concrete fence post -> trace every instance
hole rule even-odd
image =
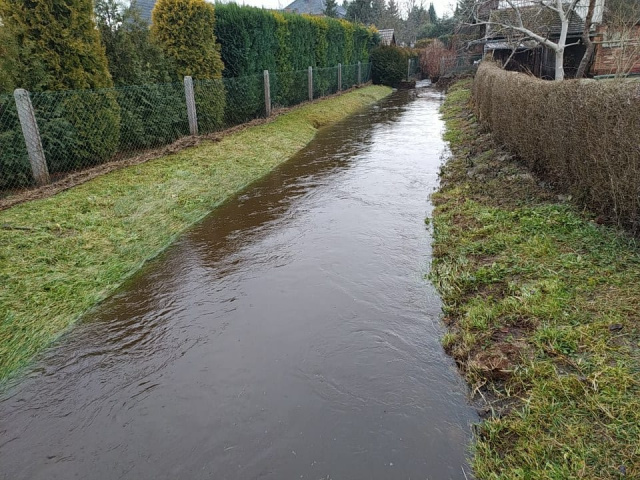
[[[28,91],[21,89],[15,89],[14,95],[17,111],[26,146],[32,173],[35,181],[38,186],[46,185],[50,183],[50,177],[38,127],[32,103]]]
[[[338,91],[341,91],[342,89],[342,65],[340,62],[338,65]]]
[[[410,81],[411,65],[412,61],[413,60],[409,58],[408,61],[407,79],[407,81]]]
[[[184,82],[185,94],[189,127],[191,135],[198,135],[198,125],[196,107],[194,91],[193,80],[191,76],[184,76]]]
[[[270,86],[269,71],[264,69],[264,90],[265,108],[265,112],[267,118],[271,115],[271,105]]]
[[[310,65],[308,68],[308,91],[309,101],[313,101],[313,69]]]
[[[361,85],[362,83],[362,64],[360,60],[358,63],[357,81],[358,85]]]

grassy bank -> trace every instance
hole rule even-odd
[[[530,173],[497,147],[488,134],[482,133],[470,108],[470,80],[450,89],[443,109],[453,156],[443,168],[441,188],[435,195],[433,280],[443,296],[445,321],[450,329],[442,341],[468,380],[486,418],[477,431],[473,465],[478,479],[603,479],[640,478],[640,312],[640,251],[636,242],[571,206],[570,199],[543,189]]]
[[[391,89],[383,87],[368,87],[320,102],[303,106],[279,117],[270,123],[250,128],[224,138],[218,142],[208,142],[176,154],[113,172],[50,198],[26,203],[0,212],[0,310],[2,317],[0,328],[0,382],[27,362],[70,326],[86,311],[111,293],[147,260],[162,251],[180,233],[245,186],[261,177],[306,145],[321,126],[333,123],[389,94]]]

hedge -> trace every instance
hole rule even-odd
[[[338,90],[336,64],[343,63],[343,87],[354,83],[357,70],[347,65],[369,61],[369,52],[379,41],[376,30],[342,20],[276,12],[233,4],[212,6],[201,0],[160,0],[153,11],[152,36],[176,70],[180,82],[106,88],[39,92],[33,87],[32,98],[51,174],[71,171],[107,161],[118,152],[129,152],[165,144],[189,133],[181,75],[192,75],[200,132],[207,133],[264,115],[263,69],[272,73],[272,99],[275,106],[290,106],[307,99],[306,69],[311,66],[315,68],[314,89],[317,94],[333,93]],[[0,98],[0,190],[24,187],[33,183],[13,100],[10,94]],[[105,70],[106,86],[111,86],[111,80]],[[85,5],[87,0],[74,0]],[[180,25],[191,25],[186,30]]]
[[[370,50],[378,43],[379,38],[374,29],[337,19],[277,12],[251,7],[242,7],[232,3],[216,5],[216,17],[215,34],[222,47],[221,54],[225,69],[223,73],[224,77],[237,77],[262,73],[265,70],[281,72],[295,70],[303,70],[310,66],[315,67],[324,67],[368,61]]]
[[[478,71],[473,86],[475,107],[480,122],[493,132],[496,139],[519,157],[535,172],[558,188],[572,195],[577,202],[607,219],[629,228],[635,233],[640,232],[640,81],[624,81],[566,80],[562,82],[548,82],[515,72],[504,71],[493,63],[483,62]]]
[[[374,84],[379,84],[393,87],[397,87],[399,83],[407,77],[408,63],[409,56],[405,50],[394,46],[379,46],[371,52],[372,70],[372,80]]]
[[[4,58],[1,65],[12,69],[3,75],[5,87],[14,86],[30,90],[37,118],[41,125],[40,130],[43,146],[50,159],[49,172],[67,171],[108,160],[117,151],[120,131],[120,109],[113,94],[107,91],[113,84],[107,66],[107,61],[93,17],[93,2],[89,0],[51,0],[47,2],[36,2],[24,0],[0,0],[0,15],[4,36],[9,35],[12,41],[5,55],[16,55],[10,63]],[[0,116],[5,118],[0,125],[0,137],[3,141],[0,151],[1,187],[30,185],[29,166],[21,147],[16,147],[21,131],[14,120],[15,108],[4,99],[0,105]],[[102,92],[91,94],[79,94],[78,91]],[[5,140],[10,147],[4,146]]]
[[[154,39],[161,47],[166,57],[172,60],[177,68],[178,81],[185,76],[192,76],[195,80],[206,84],[196,83],[194,87],[196,105],[200,118],[198,123],[202,133],[208,133],[221,128],[224,124],[225,96],[224,87],[221,81],[224,66],[220,54],[220,46],[216,41],[214,29],[216,19],[214,6],[202,0],[158,0],[152,12],[151,32]]]

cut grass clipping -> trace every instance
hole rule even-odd
[[[433,279],[442,294],[449,332],[442,341],[447,351],[454,357],[472,387],[474,397],[483,404],[485,420],[477,430],[473,464],[478,479],[605,479],[640,478],[640,335],[639,322],[640,288],[640,251],[635,241],[599,223],[567,202],[567,198],[541,188],[533,176],[493,144],[490,135],[482,133],[470,108],[470,80],[451,87],[442,111],[447,123],[446,139],[451,143],[453,156],[443,168],[441,190],[435,194]]]
[[[207,142],[176,154],[110,173],[50,198],[16,206],[0,213],[0,309],[2,321],[0,328],[0,381],[5,380],[69,327],[86,311],[111,293],[146,261],[166,248],[183,230],[196,222],[243,187],[261,177],[306,145],[314,136],[319,127],[333,123],[389,94],[391,89],[372,86],[316,103],[303,106],[279,117],[272,122],[230,135],[215,143]]]

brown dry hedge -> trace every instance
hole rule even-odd
[[[524,162],[531,169],[559,189],[572,195],[578,203],[598,214],[630,229],[635,233],[640,233],[640,82],[631,80],[621,81],[569,80],[561,82],[544,81],[527,75],[503,70],[492,62],[482,62],[474,81],[473,94],[476,113],[482,125],[490,130],[496,139]]]

